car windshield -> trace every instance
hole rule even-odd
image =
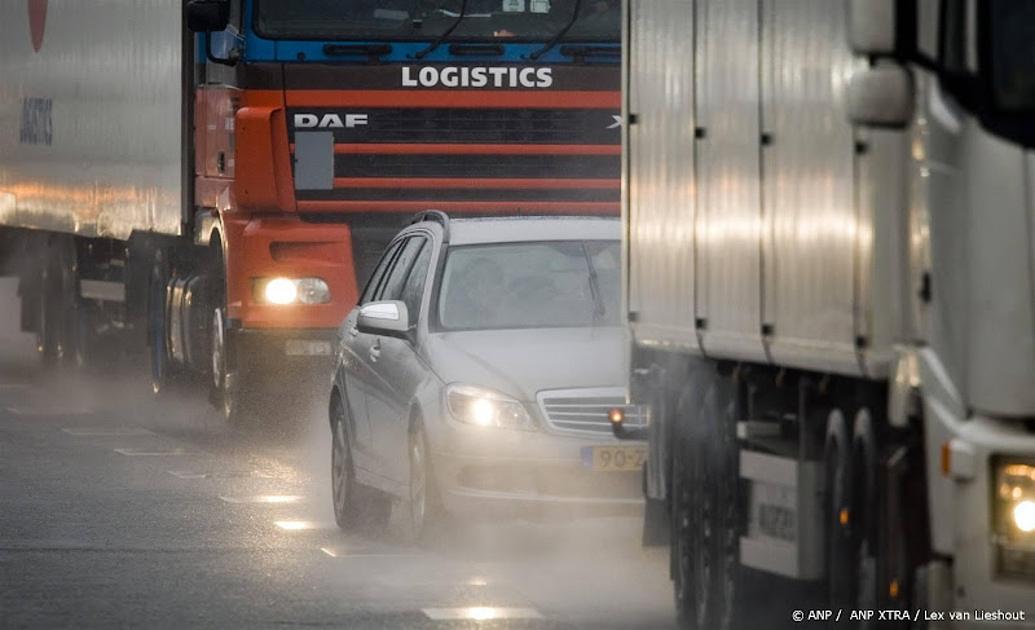
[[[614,241],[559,241],[465,246],[449,249],[439,293],[438,312],[439,325],[445,330],[472,330],[619,325],[619,244]]]
[[[444,33],[459,17],[463,2],[459,0],[257,0],[256,27],[261,34],[279,38],[312,38],[370,40],[416,40],[433,39]],[[571,19],[577,0],[467,0],[463,20],[450,35],[450,40],[489,40],[510,39],[538,42],[551,40]],[[582,0],[577,20],[564,39],[595,42],[618,42],[620,30],[620,0]]]

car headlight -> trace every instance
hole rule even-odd
[[[255,281],[254,288],[255,297],[257,301],[264,304],[281,305],[302,304],[306,305],[330,303],[330,291],[326,282],[318,278],[291,278],[277,277],[259,279]]]
[[[461,422],[478,426],[530,430],[534,428],[531,418],[523,404],[514,399],[489,389],[463,384],[452,384],[447,387],[446,396],[449,410],[453,417]]]
[[[1006,460],[998,460],[995,465],[996,521],[996,537],[998,544],[999,567],[1001,572],[1031,579],[1035,577],[1035,462],[1022,462]]]

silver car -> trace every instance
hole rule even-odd
[[[636,510],[642,503],[641,472],[645,451],[641,444],[620,443],[613,438],[608,415],[621,408],[627,428],[643,422],[637,410],[625,407],[624,330],[619,321],[620,260],[618,219],[529,217],[451,220],[443,213],[431,212],[419,216],[390,243],[354,310],[343,323],[330,405],[334,507],[338,525],[348,529],[361,518],[387,521],[392,501],[405,507],[413,535],[419,538],[434,519],[447,514],[466,515],[536,513],[548,508],[595,512]]]

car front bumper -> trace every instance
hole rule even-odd
[[[432,464],[443,506],[451,513],[472,516],[589,516],[639,513],[643,505],[642,470],[614,472],[593,471],[587,450],[597,446],[630,446],[610,438],[463,426],[450,420],[442,435],[432,444]]]

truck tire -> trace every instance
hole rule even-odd
[[[673,545],[676,603],[681,627],[696,630],[727,630],[735,624],[739,570],[738,551],[740,528],[738,485],[739,472],[736,466],[735,415],[733,389],[729,381],[716,373],[713,367],[693,376],[678,405],[677,447],[673,461]]]
[[[165,397],[175,388],[176,378],[175,365],[169,355],[168,344],[168,321],[167,287],[171,274],[171,266],[168,254],[163,248],[157,247],[153,253],[151,269],[148,281],[147,300],[147,331],[151,385],[152,391],[156,397]]]
[[[661,376],[653,379],[646,389],[652,416],[648,436],[649,446],[649,456],[643,467],[643,494],[645,498],[644,522],[641,544],[645,547],[670,545],[672,518],[671,512],[672,492],[672,455],[670,451],[673,443],[672,434],[673,419],[670,389],[664,371],[656,366],[652,366],[650,372],[657,375],[660,371]],[[660,487],[651,489],[649,477],[653,471],[655,481]],[[657,462],[650,461],[655,457],[659,458]],[[664,498],[656,498],[661,493]]]
[[[855,609],[858,605],[858,545],[852,526],[854,515],[852,509],[849,432],[845,416],[841,410],[835,408],[828,413],[824,454],[825,470],[826,498],[825,502],[827,578],[827,602],[829,609]],[[835,624],[831,622],[829,627],[833,628]]]
[[[36,329],[37,347],[43,366],[48,368],[53,367],[57,362],[60,355],[60,343],[58,331],[62,328],[56,322],[61,313],[56,303],[59,297],[53,277],[53,263],[48,260],[41,270],[39,275],[37,295],[38,299]]]
[[[878,507],[880,499],[877,488],[877,445],[873,419],[868,408],[862,407],[856,412],[853,426],[850,468],[851,473],[849,495],[852,501],[852,520],[853,538],[857,551],[857,607],[868,610],[887,609],[897,606],[899,602],[883,601],[880,595],[885,591],[879,587],[878,568]],[[875,621],[860,623],[861,628],[874,627]],[[904,592],[904,584],[899,587]]]
[[[108,355],[101,346],[97,328],[97,307],[88,303],[80,302],[75,312],[73,355],[73,360],[77,368],[84,371],[94,367],[105,365]]]
[[[74,241],[69,238],[60,237],[53,240],[46,247],[46,258],[39,275],[39,297],[37,331],[37,344],[44,366],[53,367],[63,364],[69,364],[74,361],[77,329],[78,293],[77,289]]]

